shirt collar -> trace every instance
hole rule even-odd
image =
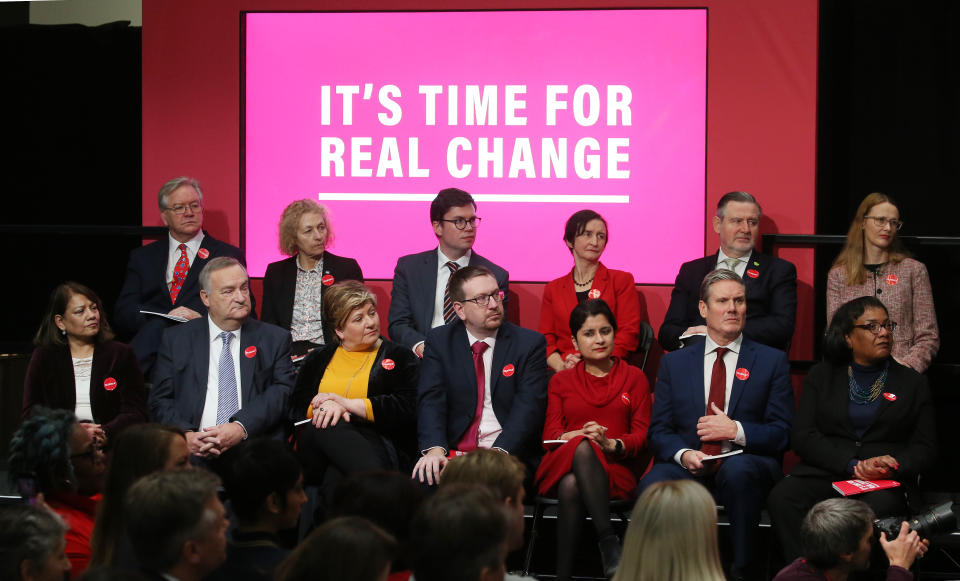
[[[468,344],[471,346],[478,341],[482,341],[486,343],[490,349],[495,346],[497,334],[500,329],[496,329],[493,334],[493,335],[485,339],[479,339],[471,334],[469,330],[466,331],[468,340]]]
[[[446,256],[438,245],[437,249],[439,270],[439,268],[445,268],[446,263],[451,261],[457,263],[461,268],[468,266],[472,255],[472,250],[468,250],[460,259],[454,260]]]
[[[220,334],[224,332],[224,330],[219,328],[212,320],[208,313],[207,317],[210,339],[211,344],[215,341],[220,341]],[[235,339],[239,338],[240,329],[231,332]]]
[[[193,254],[197,252],[201,244],[204,237],[204,233],[201,229],[193,238],[184,243]],[[180,242],[173,238],[169,231],[168,233],[169,248],[171,252],[179,248]]]
[[[299,252],[295,259],[295,263],[299,271],[306,272],[322,272],[323,266],[323,254],[316,264],[314,268],[308,269],[303,268],[299,261]]]
[[[705,356],[714,352],[719,347],[725,347],[735,353],[739,354],[743,338],[742,332],[736,339],[727,345],[719,345],[707,334],[705,338]]]
[[[732,257],[726,256],[721,247],[718,252],[717,264],[720,264],[723,260],[727,259],[731,259],[736,260],[740,262],[747,263],[749,259],[752,254],[752,251],[739,258]]]

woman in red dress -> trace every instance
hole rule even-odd
[[[559,498],[557,568],[557,580],[570,579],[578,533],[584,517],[589,515],[597,532],[605,576],[611,577],[620,559],[620,544],[613,530],[609,516],[609,499],[629,499],[634,493],[638,477],[650,462],[646,440],[652,404],[649,385],[642,371],[612,356],[617,323],[609,306],[602,299],[593,299],[577,306],[572,311],[569,324],[574,343],[581,354],[581,360],[575,367],[557,373],[550,381],[544,439],[566,441],[545,455],[537,471],[536,481],[540,495],[555,495]]]

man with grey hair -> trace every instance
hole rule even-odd
[[[780,459],[787,448],[795,405],[788,361],[785,353],[744,337],[747,301],[743,280],[732,270],[718,269],[707,274],[700,286],[698,307],[706,327],[705,339],[697,345],[666,354],[660,364],[648,437],[656,462],[639,484],[639,493],[658,481],[694,478],[710,488],[728,513],[731,527],[732,565],[730,579],[755,578],[756,536],[761,511],[770,490],[782,474]]]
[[[200,297],[208,311],[207,316],[169,328],[164,332],[158,354],[148,401],[151,420],[185,429],[189,449],[193,457],[211,459],[250,436],[284,436],[282,423],[294,381],[294,369],[290,359],[291,337],[287,330],[249,318],[251,307],[248,276],[244,268],[235,258],[219,257],[209,261],[198,276],[201,287]]]
[[[125,497],[125,517],[127,533],[140,568],[152,578],[182,581],[201,581],[226,559],[226,541],[225,534],[228,524],[225,510],[217,495],[219,480],[213,473],[204,470],[189,469],[156,472],[140,479],[131,486]]]
[[[852,572],[869,568],[873,534],[874,514],[868,505],[862,501],[844,498],[832,498],[818,503],[809,511],[803,521],[800,532],[805,557],[799,558],[778,573],[773,581],[845,581]],[[883,532],[879,541],[890,562],[886,577],[887,581],[910,581],[914,577],[909,570],[915,560],[922,557],[929,545],[928,541],[920,538],[916,531],[910,531],[908,523],[902,522],[897,539],[889,540]]]
[[[229,256],[243,262],[243,255],[238,248],[217,240],[202,230],[204,205],[200,184],[193,178],[179,177],[165,183],[157,195],[161,221],[168,229],[168,236],[131,251],[124,283],[117,301],[113,323],[123,339],[127,340],[136,353],[142,372],[148,377],[152,368],[162,332],[176,320],[190,320],[202,317],[207,312],[199,296],[198,273],[208,261],[219,256]]]
[[[677,275],[669,306],[658,336],[660,344],[667,350],[675,350],[687,345],[702,342],[706,332],[705,322],[698,309],[698,288],[705,275],[714,269],[725,268],[735,271],[745,282],[747,305],[744,335],[754,341],[783,350],[788,348],[795,326],[797,298],[796,267],[790,262],[759,253],[754,248],[758,238],[761,209],[756,199],[747,192],[735,191],[724,195],[719,201],[713,221],[714,231],[718,234],[720,247],[717,253],[684,263]]]

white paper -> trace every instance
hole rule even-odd
[[[142,310],[138,311],[142,314],[151,315],[162,317],[176,322],[185,322],[188,320],[185,318],[162,313]]]
[[[743,449],[737,449],[726,453],[710,456],[705,456],[701,458],[701,462],[715,460],[724,458],[743,453]]]

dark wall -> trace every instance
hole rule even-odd
[[[78,235],[63,229],[37,234],[19,231],[15,227],[49,224],[66,225],[140,225],[141,207],[140,182],[140,29],[117,23],[98,27],[13,25],[0,30],[0,74],[4,88],[0,93],[0,123],[4,137],[0,142],[4,189],[0,236],[5,266],[0,301],[3,324],[0,328],[0,350],[7,352],[24,349],[37,325],[49,292],[59,282],[72,278],[90,286],[102,296],[109,312],[122,283],[123,269],[129,250],[141,243],[138,236],[117,236],[105,228]]]

